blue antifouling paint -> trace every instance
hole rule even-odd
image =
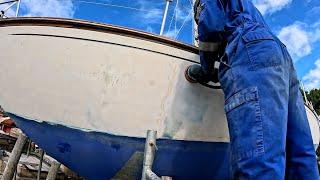
[[[92,180],[111,179],[112,177],[119,176],[119,172],[125,172],[135,176],[134,180],[141,178],[141,171],[142,157],[137,159],[133,158],[137,152],[143,153],[145,140],[146,139],[111,135],[107,133],[95,132],[89,132],[60,125],[56,125],[44,122],[39,122],[23,118],[9,113],[9,115],[23,131],[30,138],[46,151],[46,153],[87,179]],[[220,179],[230,179],[229,148],[229,144],[221,142],[204,142],[184,141],[165,139],[157,139],[157,145],[158,149],[156,155],[153,167],[153,171],[159,175],[164,176],[171,176],[174,180],[187,179]],[[138,167],[132,166],[134,170],[128,170],[127,166],[131,168],[130,162],[136,163]]]

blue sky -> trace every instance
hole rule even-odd
[[[262,13],[272,30],[286,45],[295,63],[299,79],[302,80],[307,89],[320,88],[320,50],[319,52],[320,44],[320,0],[252,0]],[[165,7],[165,0],[22,0],[21,7],[20,16],[41,16],[64,17],[82,19],[111,24],[142,30],[157,34],[159,33],[162,19],[163,11]],[[170,4],[165,31],[165,35],[171,38],[188,43],[192,44],[192,25],[191,0],[175,0]],[[7,12],[8,17],[14,14],[13,8]],[[3,7],[4,6],[0,6],[0,11]]]

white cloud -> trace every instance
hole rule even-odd
[[[278,35],[278,36],[283,43],[287,46],[288,50],[295,60],[296,60],[302,57],[310,54],[312,50],[311,45],[311,41],[309,37],[310,32],[307,31],[303,26],[303,24],[299,23],[295,23],[293,24],[288,26],[281,29]]]
[[[193,10],[191,8],[189,9],[188,10],[178,5],[176,9],[176,17],[177,21],[184,21],[186,19],[188,21],[189,21],[193,18],[190,15],[190,13],[191,15]]]
[[[176,36],[178,31],[177,29],[172,29],[174,30],[170,30],[164,33],[164,36],[174,39],[175,39]]]
[[[150,33],[155,33],[155,31],[151,26],[147,26],[146,31]]]
[[[142,11],[135,14],[135,17],[139,19],[139,22],[144,24],[145,26],[145,30],[149,32],[156,33],[154,32],[160,31],[160,24],[161,26],[165,5],[165,1],[159,1],[141,0],[137,0],[134,2],[138,5],[138,9]],[[174,39],[177,35],[182,25],[192,20],[192,16],[191,15],[192,9],[188,3],[188,7],[182,3],[178,3],[178,1],[173,1],[170,5],[166,21],[166,26],[164,30],[164,36],[166,36]],[[159,28],[158,30],[155,30],[155,25]],[[176,7],[175,12],[173,12],[173,7]],[[149,28],[152,26],[154,28]]]
[[[72,18],[75,12],[75,9],[72,0],[25,0],[21,1],[21,9],[23,13],[21,16],[40,16],[55,17],[59,17]]]
[[[312,7],[306,14],[307,17],[318,16],[320,13],[320,6],[314,6],[316,7]]]
[[[152,9],[149,10],[151,11],[145,12],[142,14],[141,13],[141,18],[145,20],[142,21],[149,23],[147,24],[157,24],[161,23],[163,11],[159,9],[154,8]]]
[[[303,77],[303,81],[307,90],[310,90],[316,88],[320,88],[320,59],[318,59],[315,63],[315,68],[311,70]]]
[[[320,39],[320,28],[319,28],[315,29],[315,30],[313,34],[313,41],[319,41]]]
[[[320,41],[320,21],[319,21],[315,23],[314,23],[311,28],[313,29],[313,31],[310,35],[311,38],[313,42],[315,42]]]
[[[282,9],[288,5],[293,1],[291,0],[253,0],[253,1],[255,5],[263,15],[267,14],[271,14]]]
[[[148,24],[161,24],[163,13],[163,6],[165,2],[166,1],[158,1],[156,2],[148,0],[137,0],[136,3],[137,3],[139,8],[141,11],[142,12],[137,12],[136,15],[139,19],[141,23]]]

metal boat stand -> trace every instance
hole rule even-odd
[[[23,133],[21,133],[18,138],[16,142],[9,158],[8,162],[2,175],[1,180],[5,180],[16,179],[17,171],[17,166],[21,157],[24,146],[28,139],[28,137]],[[54,180],[56,176],[60,166],[60,163],[53,161],[50,168],[49,172],[46,178],[46,180]],[[39,167],[38,172],[37,179],[41,179],[40,174],[41,176],[41,170],[43,159],[44,154],[45,154],[44,150],[41,149]],[[29,147],[28,146],[28,150],[29,152]],[[28,155],[30,153],[28,152],[27,152]]]
[[[152,171],[152,167],[155,155],[157,149],[156,142],[157,131],[152,130],[148,130],[147,132],[147,136],[145,144],[144,157],[143,161],[142,180],[172,180],[172,178],[167,176],[162,176],[161,178]]]
[[[40,159],[38,169],[37,176],[37,180],[40,180],[41,178],[41,173],[43,160],[45,152],[43,149],[40,149]]]
[[[12,151],[10,157],[6,166],[2,177],[1,180],[9,180],[13,179],[14,175],[16,171],[19,160],[21,156],[24,145],[25,144],[27,140],[27,136],[25,134],[21,133],[18,138]]]

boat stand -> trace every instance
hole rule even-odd
[[[46,180],[55,180],[60,167],[61,163],[58,162],[54,160],[51,164],[51,165],[50,169],[46,178]]]
[[[145,144],[144,157],[143,161],[142,180],[172,180],[172,178],[167,176],[162,176],[161,178],[152,171],[152,168],[156,150],[157,150],[156,141],[157,131],[152,130],[148,130]]]
[[[45,152],[43,149],[40,149],[40,159],[38,169],[37,176],[37,180],[40,180],[41,178],[41,173],[43,160]]]
[[[16,171],[19,160],[21,156],[24,145],[25,144],[27,140],[27,136],[25,134],[21,133],[18,138],[13,149],[10,157],[6,166],[2,177],[1,180],[9,180],[13,179],[14,175]]]
[[[16,179],[17,173],[17,166],[21,157],[24,146],[28,139],[26,135],[24,133],[20,133],[18,138],[16,142],[9,158],[8,162],[2,175],[1,180],[5,180]],[[46,178],[46,180],[53,180],[55,179],[59,169],[60,165],[60,163],[56,161],[53,161],[49,170],[49,172]],[[41,148],[39,167],[37,175],[37,179],[41,179],[41,172],[42,164],[45,152]],[[29,146],[27,151],[29,151]],[[29,155],[29,152],[26,153]]]

